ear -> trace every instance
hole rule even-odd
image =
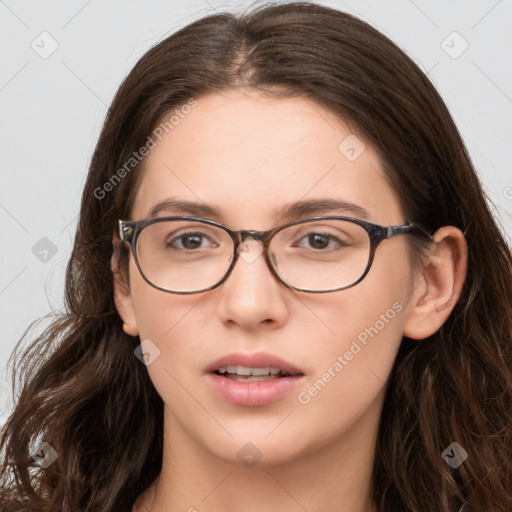
[[[134,310],[133,304],[127,280],[123,275],[119,267],[119,256],[122,245],[121,241],[116,230],[114,228],[112,241],[113,245],[113,252],[111,260],[111,268],[113,275],[114,297],[116,308],[123,321],[123,329],[125,333],[131,336],[138,336],[139,332]]]
[[[466,275],[467,263],[467,245],[464,235],[459,229],[452,226],[445,226],[436,231],[433,236],[434,241],[425,258],[422,275],[417,281],[412,294],[410,305],[404,328],[404,336],[419,340],[424,339],[435,333],[446,320],[452,311],[460,296]]]

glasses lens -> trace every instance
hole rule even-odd
[[[137,256],[142,273],[150,282],[159,287],[170,291],[181,292],[199,291],[213,286],[223,278],[228,269],[233,257],[233,241],[225,230],[211,225],[195,221],[185,220],[172,220],[168,221],[157,222],[145,227],[140,233],[137,243]]]
[[[270,252],[276,270],[281,279],[291,286],[305,290],[318,291],[328,291],[350,286],[356,282],[364,273],[368,264],[370,253],[370,239],[366,230],[354,222],[332,219],[325,219],[294,225],[284,229],[277,233],[272,240],[270,247]]]

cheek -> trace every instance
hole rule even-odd
[[[304,438],[304,452],[312,453],[327,443],[343,438],[353,441],[355,447],[357,437],[372,437],[372,429],[378,425],[384,399],[387,380],[391,372],[402,337],[402,323],[403,311],[400,304],[395,302],[388,309],[375,299],[375,304],[368,300],[364,305],[365,309],[361,311],[347,300],[344,313],[340,313],[335,327],[337,335],[334,341],[327,343],[326,338],[317,340],[320,349],[308,352],[315,362],[306,384],[299,389],[295,397],[295,418],[300,417],[300,423],[294,426],[286,425],[290,429],[287,433],[290,439]],[[292,448],[283,440],[283,450]],[[385,320],[381,319],[380,314],[384,315]]]
[[[140,339],[150,339],[160,350],[161,363],[165,363],[167,367],[174,366],[182,367],[195,357],[196,352],[200,349],[200,340],[204,338],[205,322],[198,318],[197,309],[202,298],[195,296],[172,296],[156,290],[149,292],[145,298],[139,300],[136,309],[137,320],[139,325]]]
[[[373,351],[384,351],[392,340],[400,340],[403,331],[413,275],[405,248],[400,246],[397,248],[385,247],[385,241],[378,249],[372,266],[366,277],[354,287],[329,294],[321,294],[306,298],[308,305],[325,326],[324,330],[327,346],[333,347],[338,351],[350,349],[351,342],[355,340],[365,348],[370,347],[370,340],[387,340],[372,344]]]
[[[154,289],[148,289],[138,296],[136,312],[138,320],[141,340],[151,340],[149,345],[154,352],[155,356],[147,367],[148,374],[157,392],[165,404],[174,414],[178,410],[182,418],[202,418],[202,412],[193,398],[198,397],[198,377],[200,370],[201,351],[205,349],[200,340],[204,339],[204,324],[197,317],[197,310],[200,296],[184,296],[168,294]]]
[[[178,378],[180,383],[186,373],[185,369],[197,366],[197,353],[200,345],[198,340],[204,338],[205,322],[196,317],[200,302],[204,299],[204,295],[181,295],[168,293],[155,289],[144,281],[135,266],[130,269],[132,301],[139,331],[139,338],[148,348],[151,353],[151,362],[148,366],[148,372],[157,390],[165,401],[165,396],[170,394],[175,383],[173,377]]]
[[[171,338],[174,330],[197,305],[204,295],[183,295],[168,293],[157,289],[148,284],[142,277],[132,259],[130,263],[130,286],[132,302],[141,340],[148,338],[157,343],[165,344],[167,340]]]
[[[316,297],[308,304],[312,310],[320,312],[323,324],[329,328],[330,333],[317,341],[318,345],[311,363],[311,377],[298,395],[297,400],[302,406],[305,414],[318,424],[318,428],[328,431],[334,423],[342,429],[353,423],[370,408],[371,404],[381,397],[401,343],[407,311],[407,300],[412,275],[406,252],[401,250],[390,251],[380,247],[371,271],[363,281],[352,288],[321,297]],[[323,418],[327,423],[315,421],[314,417]],[[304,339],[301,346],[308,347]]]
[[[334,424],[343,430],[363,415],[384,389],[402,339],[403,325],[405,313],[402,303],[397,300],[384,300],[380,297],[372,296],[362,303],[358,300],[340,300],[338,317],[333,319],[330,327],[334,333],[330,337],[332,341],[325,339],[317,341],[319,348],[311,365],[310,379],[297,395],[297,402],[302,406],[304,414],[317,424],[320,429],[329,430]]]

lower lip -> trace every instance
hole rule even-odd
[[[247,382],[239,381],[220,376],[214,373],[209,373],[207,376],[209,382],[215,391],[219,396],[227,401],[237,405],[252,407],[263,406],[273,403],[294,389],[303,379],[304,375],[285,377],[265,381],[253,382]]]

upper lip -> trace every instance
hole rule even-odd
[[[215,373],[220,367],[227,366],[241,366],[253,368],[259,368],[272,367],[277,368],[291,375],[298,375],[304,373],[291,364],[276,356],[268,353],[233,353],[221,357],[210,364],[207,368],[207,373]]]

